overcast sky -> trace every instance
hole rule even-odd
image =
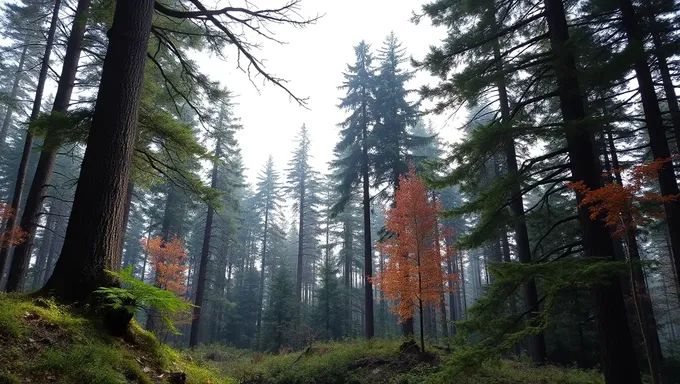
[[[272,28],[276,38],[288,43],[282,46],[272,42],[265,43],[257,55],[266,60],[267,69],[278,76],[289,80],[288,86],[296,95],[309,98],[307,110],[290,100],[284,91],[271,84],[262,84],[262,78],[254,78],[260,92],[235,65],[235,52],[231,48],[226,52],[229,57],[227,62],[210,59],[200,59],[201,65],[211,77],[220,81],[237,95],[235,112],[242,120],[244,128],[238,137],[242,148],[248,178],[251,183],[271,153],[279,170],[284,170],[295,146],[293,140],[303,123],[307,125],[311,135],[314,168],[322,172],[327,170],[327,162],[332,159],[332,150],[337,140],[339,128],[335,125],[345,118],[345,113],[336,107],[344,91],[336,89],[343,81],[342,74],[348,64],[355,61],[353,46],[363,39],[377,50],[390,31],[394,31],[409,55],[422,58],[430,45],[438,43],[446,31],[432,27],[426,18],[417,26],[410,21],[413,11],[419,11],[424,0],[303,0],[301,14],[305,16],[324,15],[316,24],[300,29],[289,26],[276,26]],[[456,127],[441,117],[431,117],[436,130],[449,140],[455,136]],[[411,82],[413,88],[434,79],[422,72]],[[286,0],[267,0],[266,6],[280,5]]]

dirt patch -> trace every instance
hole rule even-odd
[[[422,355],[418,345],[412,341],[407,341],[400,346],[398,354],[393,356],[380,356],[364,358],[357,361],[349,366],[348,370],[352,373],[350,383],[373,383],[384,384],[389,383],[394,376],[407,373],[417,367],[422,365],[431,366],[437,365],[441,363],[440,359],[436,354],[428,352]]]

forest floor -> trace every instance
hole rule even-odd
[[[106,333],[99,321],[82,317],[70,308],[58,305],[51,301],[19,295],[0,293],[0,384],[37,383],[95,383],[99,384],[154,383],[181,383],[180,374],[184,373],[188,384],[221,384],[234,383],[257,384],[367,383],[386,384],[438,383],[473,384],[600,384],[604,382],[599,372],[551,367],[533,368],[520,362],[510,361],[499,361],[485,365],[474,373],[455,376],[447,369],[450,356],[441,352],[428,354],[423,361],[415,344],[403,344],[401,340],[358,340],[333,343],[316,343],[304,350],[280,354],[265,354],[214,345],[201,347],[193,351],[179,352],[157,342],[151,333],[144,331],[134,321],[125,339],[115,338]]]
[[[218,384],[235,383],[234,380],[219,378],[218,374],[198,365],[189,358],[166,346],[160,345],[152,334],[143,330],[134,321],[125,339],[115,338],[108,335],[99,321],[82,317],[69,308],[44,299],[34,299],[21,295],[0,293],[0,384],[37,383],[79,384],[174,383],[185,372],[187,384]]]
[[[370,341],[359,340],[330,343],[316,343],[304,350],[282,354],[264,354],[218,346],[204,346],[190,353],[193,361],[219,371],[225,376],[236,379],[239,383],[252,384],[320,384],[324,383],[339,384],[416,384],[425,383],[458,384],[603,384],[604,380],[599,372],[548,366],[536,368],[522,362],[506,360],[487,363],[474,372],[455,374],[449,368],[448,360],[454,357],[441,352],[430,353],[422,360],[417,345],[405,343],[401,340],[374,339]]]

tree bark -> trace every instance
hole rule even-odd
[[[18,216],[23,193],[23,189],[26,177],[30,154],[33,144],[33,136],[27,131],[25,142],[21,157],[11,204],[10,208],[13,212],[7,219],[4,226],[6,232],[13,232],[16,227],[16,220]],[[53,10],[53,13],[47,37],[45,50],[41,64],[37,87],[30,118],[31,121],[35,120],[39,115],[42,102],[42,97],[49,67],[49,62],[53,45],[56,28],[58,21],[58,15],[61,3],[61,0],[56,0]],[[7,239],[0,249],[0,281],[4,274],[7,261],[11,247],[12,239]],[[4,140],[1,140],[0,146],[4,145]],[[8,109],[8,114],[10,113],[11,105]],[[18,280],[17,285],[22,282]]]
[[[196,291],[194,303],[193,317],[191,327],[189,347],[193,349],[198,345],[199,334],[201,318],[201,311],[203,304],[207,267],[209,259],[212,227],[214,208],[210,205],[208,205],[201,255],[199,266],[198,275],[196,282]],[[211,188],[216,189],[218,185],[218,160],[221,153],[219,137],[216,141],[215,158],[212,173]]]
[[[262,255],[260,277],[259,291],[258,295],[259,299],[259,304],[257,314],[257,318],[256,331],[257,335],[258,347],[261,340],[262,319],[263,315],[263,310],[262,308],[263,304],[264,290],[265,278],[266,258],[267,244],[268,226],[269,216],[270,202],[271,201],[267,200],[265,208],[265,217],[263,238],[262,251]]]
[[[26,240],[15,249],[7,287],[8,291],[16,290],[24,280],[27,267],[39,222],[44,199],[50,184],[60,141],[58,130],[48,128],[36,170],[28,195],[20,226],[26,233]],[[52,112],[63,113],[67,111],[74,86],[87,20],[87,14],[92,0],[79,0],[66,49],[63,65],[53,106]]]
[[[619,0],[622,16],[623,26],[627,36],[629,45],[638,53],[634,66],[649,136],[651,149],[654,159],[671,159],[662,115],[659,106],[658,98],[654,87],[654,83],[648,63],[643,43],[644,37],[636,10],[630,0]],[[673,257],[675,261],[676,268],[680,268],[680,203],[677,199],[673,201],[665,202],[664,205],[671,244]],[[658,176],[661,194],[665,196],[672,196],[680,193],[675,176],[672,161],[658,171]],[[676,270],[680,274],[680,269]]]
[[[367,110],[367,104],[363,102],[362,107],[363,124],[362,129],[362,158],[361,171],[362,175],[363,205],[364,243],[364,279],[365,325],[365,335],[367,339],[373,338],[374,334],[373,288],[371,280],[372,276],[373,262],[371,231],[371,219],[369,182],[368,133]]]
[[[677,151],[680,152],[680,108],[668,63],[668,58],[659,29],[658,24],[655,19],[655,14],[648,17],[658,66],[662,81],[668,107],[673,125],[674,132]]]
[[[44,290],[65,302],[90,302],[94,290],[100,287],[118,284],[107,274],[106,270],[117,270],[120,265],[119,243],[123,232],[124,203],[130,177],[145,64],[154,6],[154,0],[117,0],[113,24],[109,34],[110,39],[102,73],[102,77],[89,136],[62,252],[54,271]]]
[[[641,261],[635,228],[631,226],[626,229],[624,238],[627,251],[630,273],[628,277],[623,279],[623,287],[626,293],[630,293],[632,300],[632,307],[629,312],[638,319],[648,362],[653,383],[657,384],[661,382],[660,374],[662,366],[663,354],[661,348],[655,316],[650,296],[648,292],[643,269],[640,263]],[[619,165],[618,157],[611,132],[608,128],[606,135],[607,142],[603,143],[605,148],[609,148],[609,155],[604,150],[605,167],[608,174],[615,174],[614,179],[609,178],[609,182],[614,182],[623,185],[620,173],[614,173],[611,168],[618,169]],[[622,248],[621,243],[617,238],[615,246]],[[625,260],[625,251],[621,248],[622,259]],[[611,165],[608,163],[611,155]],[[626,218],[627,223],[632,219]]]
[[[444,291],[443,289],[440,295],[439,310],[439,314],[441,323],[442,335],[443,338],[447,338],[449,336],[448,327],[446,305],[446,300],[444,295]],[[440,239],[441,241],[439,225],[440,224],[438,219],[435,225],[435,241],[436,251],[437,255],[441,256],[441,246]],[[437,203],[436,195],[433,191],[433,203]],[[435,327],[435,337],[437,336],[436,329],[436,324]],[[448,282],[442,281],[442,285]],[[448,265],[450,266],[450,262]]]
[[[299,215],[298,248],[296,276],[296,291],[297,315],[300,316],[300,308],[302,301],[302,290],[303,268],[303,258],[304,226],[304,215],[305,193],[305,179],[306,175],[304,170],[301,176],[300,186]]]
[[[511,261],[510,248],[507,233],[502,234],[503,261],[503,262],[508,263],[513,262]],[[518,313],[516,296],[515,296],[514,291],[509,298],[509,310],[511,315],[515,315]],[[521,352],[521,347],[519,343],[514,346],[513,352],[516,356],[520,356]]]
[[[126,233],[127,235],[127,230],[129,219],[133,195],[134,193],[134,184],[130,179],[128,188],[125,199],[124,212],[123,222],[124,228],[124,235],[121,240],[119,247],[119,254],[123,255]]]
[[[8,104],[2,126],[0,129],[0,149],[4,147],[6,139],[12,120],[14,109],[14,104],[17,100],[17,96],[20,86],[21,80],[23,76],[24,66],[29,44],[25,42],[20,58],[10,93],[10,103]],[[55,9],[58,14],[58,7],[60,6],[55,4]],[[47,41],[49,46],[51,51],[51,42]],[[54,12],[53,16],[52,20],[54,20]],[[49,41],[49,34],[48,39]]]
[[[63,240],[66,224],[67,226],[67,219],[65,215],[68,211],[68,204],[60,200],[54,199],[50,211],[50,215],[56,218],[53,232],[51,237],[50,248],[49,246],[45,270],[41,277],[40,284],[45,285],[52,273],[55,260],[58,256]]]
[[[353,244],[352,240],[353,234],[353,230],[348,218],[346,218],[344,225],[345,246],[344,265],[344,276],[343,274],[345,289],[345,336],[350,336],[352,315],[351,300],[351,280],[350,280],[352,265],[352,250]]]
[[[503,141],[508,177],[512,179],[510,211],[513,219],[518,258],[520,263],[528,264],[532,262],[531,250],[525,216],[523,200],[519,179],[517,159],[515,145],[512,133],[508,132],[504,137]],[[509,101],[504,73],[499,41],[494,39],[494,54],[498,76],[497,84],[502,122],[505,126],[511,124]],[[535,279],[531,279],[522,285],[522,289],[525,302],[525,308],[529,311],[526,316],[526,322],[530,323],[539,311],[537,304],[538,296]],[[527,336],[529,354],[535,364],[543,364],[547,356],[544,333]]]
[[[53,234],[56,224],[57,217],[54,216],[56,200],[53,200],[50,207],[50,212],[44,229],[40,247],[36,258],[36,262],[34,267],[33,280],[31,286],[33,290],[39,289],[44,279],[45,271],[47,268],[47,259],[51,249]]]
[[[460,290],[456,289],[454,293],[453,288],[456,281],[449,277],[448,282],[447,281],[450,290],[448,294],[449,302],[449,318],[451,322],[458,320],[457,313],[459,308],[460,298]],[[457,262],[455,254],[451,254],[449,253],[452,246],[451,236],[446,236],[445,240],[447,256],[447,273],[451,276],[458,273],[457,266]],[[449,327],[449,333],[452,337],[456,334],[456,330],[455,326],[452,322]]]
[[[586,116],[584,103],[579,85],[574,56],[567,46],[569,38],[567,23],[562,0],[544,0],[546,21],[548,25],[550,42],[554,58],[553,64],[558,86],[559,101],[564,121],[573,181],[583,181],[586,187],[593,189],[601,187],[600,173],[602,169],[596,154],[593,135],[588,128],[581,125]],[[621,383],[640,384],[641,378],[628,323],[619,278],[612,278],[609,284],[596,284],[592,289],[596,307],[597,322],[601,345],[600,357],[605,380],[608,384]],[[614,253],[613,244],[608,230],[600,220],[590,220],[587,207],[580,207],[578,211],[584,250],[587,257],[596,257],[608,261],[612,260]],[[584,197],[577,193],[577,203]]]

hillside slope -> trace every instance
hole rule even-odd
[[[99,322],[79,316],[67,307],[58,305],[48,300],[17,295],[0,293],[0,384],[29,383],[61,383],[65,384],[82,383],[114,384],[125,383],[182,383],[182,374],[186,374],[186,383],[197,384],[227,384],[235,381],[220,379],[211,371],[192,362],[167,346],[161,346],[152,335],[133,323],[125,339],[110,337]]]

